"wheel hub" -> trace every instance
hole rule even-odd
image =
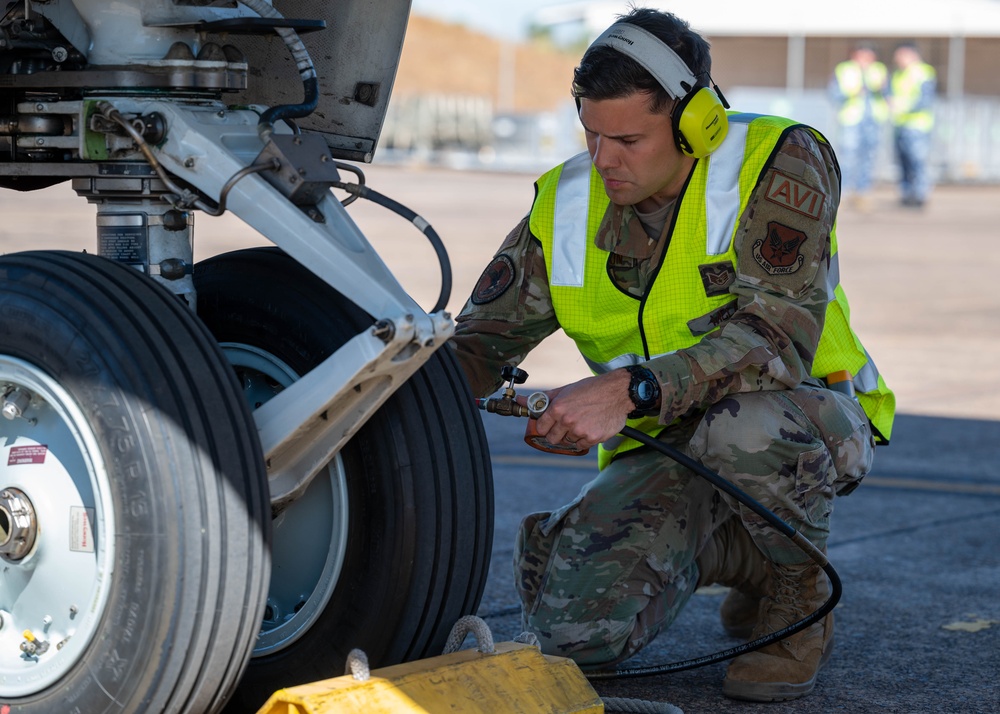
[[[9,562],[16,562],[25,557],[34,545],[38,529],[35,512],[31,502],[23,492],[15,488],[5,488],[0,493],[0,557]]]

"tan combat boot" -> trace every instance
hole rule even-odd
[[[767,560],[754,543],[748,532],[738,517],[731,517],[713,532],[712,537],[696,559],[699,570],[698,586],[720,584],[732,588],[720,607],[720,616],[724,630],[731,636],[747,640],[756,624],[761,598],[765,595],[768,575]]]
[[[800,632],[756,651],[739,656],[729,665],[723,685],[723,694],[735,699],[763,702],[788,700],[804,696],[813,690],[819,670],[829,657],[833,644],[833,614],[829,613],[824,619]],[[810,563],[793,566],[771,564],[770,593],[761,600],[758,623],[750,638],[755,639],[793,624],[821,607],[828,597],[829,585],[821,567]]]

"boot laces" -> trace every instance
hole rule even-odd
[[[778,618],[787,626],[800,620],[804,616],[803,601],[803,580],[807,573],[809,566],[793,566],[773,565],[772,570],[771,592],[768,597],[770,618]]]

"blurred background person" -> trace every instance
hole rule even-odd
[[[895,67],[890,84],[890,106],[894,128],[895,148],[900,171],[901,202],[905,206],[922,208],[926,202],[931,186],[928,163],[934,119],[933,109],[936,91],[936,72],[932,66],[924,62],[915,45],[907,43],[896,48],[893,58]]]
[[[839,135],[836,147],[843,174],[844,197],[851,206],[862,211],[870,210],[870,196],[874,161],[878,150],[884,125],[889,116],[889,107],[886,97],[888,89],[888,69],[878,60],[873,46],[863,42],[851,52],[850,57],[836,66],[828,88],[829,95],[838,108],[837,116]]]

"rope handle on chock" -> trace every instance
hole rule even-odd
[[[355,648],[350,651],[347,656],[345,666],[345,675],[352,675],[355,680],[360,681],[368,681],[370,677],[370,669],[367,655],[361,649]]]
[[[460,618],[453,627],[447,639],[444,649],[442,654],[448,654],[458,651],[468,634],[472,633],[476,638],[478,645],[478,651],[484,654],[495,654],[496,650],[492,633],[486,622],[479,617],[470,615]],[[345,675],[351,675],[356,681],[367,681],[370,677],[370,667],[366,653],[362,649],[354,648],[347,655],[345,666]],[[538,647],[537,637],[533,633],[525,632],[514,639],[519,643]]]
[[[487,623],[477,616],[470,615],[460,618],[454,625],[447,639],[444,649],[442,654],[448,654],[458,651],[468,634],[471,633],[475,636],[478,643],[478,652],[485,654],[495,654],[495,646],[493,636]]]

